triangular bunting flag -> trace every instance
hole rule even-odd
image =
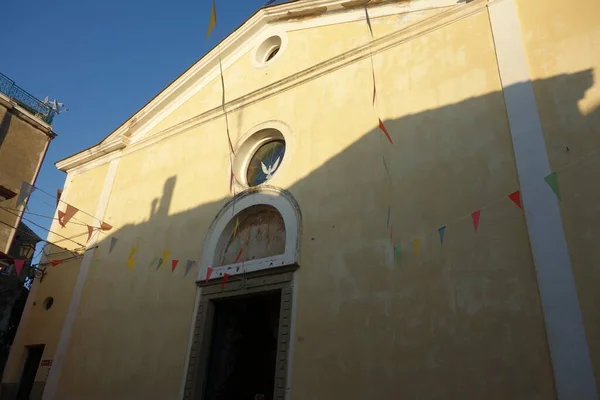
[[[136,260],[132,258],[128,258],[127,261],[128,266],[130,271],[134,268],[136,261]]]
[[[149,264],[148,266],[150,267],[156,262],[160,259],[159,258],[158,256],[154,256],[152,260]]]
[[[87,225],[88,233],[88,237],[86,243],[90,241],[94,228],[93,226]]]
[[[167,250],[163,250],[162,255],[162,261],[166,263],[170,257],[171,254],[172,253]]]
[[[230,172],[230,194],[233,190],[231,189],[233,188],[234,174],[232,170]]]
[[[118,238],[111,237],[110,247],[109,250],[109,255],[112,252],[118,240],[116,239]]]
[[[221,285],[224,290],[225,284],[226,284],[228,279],[230,275],[231,274],[225,273],[224,272],[223,277],[222,283]]]
[[[172,272],[174,272],[174,270],[175,270],[179,260],[172,260]]]
[[[100,229],[104,231],[107,231],[112,229],[112,225],[109,224],[105,222],[102,222],[101,225]]]
[[[210,17],[208,27],[206,38],[208,39],[217,22],[215,1],[213,0],[212,5]]]
[[[242,249],[241,247],[234,262],[234,264],[237,263],[242,255],[243,251],[243,247]]]
[[[156,270],[158,270],[161,266],[163,263],[163,258],[159,258],[158,261],[157,267]]]
[[[191,260],[187,260],[185,269],[184,278],[188,274],[191,268],[195,262],[196,261]]]
[[[560,190],[559,188],[558,177],[556,172],[553,172],[544,178],[546,182],[551,188],[552,190],[555,194],[559,201],[561,200]]]
[[[23,180],[21,187],[21,189],[17,197],[16,207],[18,208],[20,205],[25,204],[27,200],[32,193],[35,189],[35,187],[24,181]]]
[[[52,260],[54,261],[50,261],[50,265],[53,267],[55,267],[55,266],[60,264],[64,261],[62,260]]]
[[[442,247],[444,242],[444,237],[446,226],[443,226],[438,229],[440,243]]]
[[[479,224],[480,216],[481,211],[479,209],[471,214],[472,218],[473,225],[474,227],[474,231],[477,232]]]
[[[392,139],[387,130],[381,119],[379,119],[379,126],[380,130],[384,133],[391,144],[393,144],[393,143]]]
[[[373,33],[371,24],[367,8],[366,3],[364,7],[365,9],[366,21],[368,25],[369,30],[372,37],[373,37]]]
[[[209,266],[207,269],[206,276],[205,280],[206,282],[207,283],[211,276],[213,271],[213,268]]]
[[[513,203],[515,203],[519,208],[523,209],[522,203],[520,190],[518,190],[512,193],[508,196]]]
[[[25,262],[25,260],[14,260],[14,264],[16,271],[17,276],[20,276],[21,272]]]
[[[96,265],[96,266],[99,265],[100,261],[100,259],[95,259],[91,261],[90,265],[93,267]]]
[[[128,258],[128,259],[132,258],[135,253],[137,252],[138,248],[134,246],[132,246],[131,250],[130,248],[130,252]]]
[[[397,262],[400,256],[401,252],[401,247],[398,245],[397,244],[394,248],[394,258],[395,262]]]
[[[416,256],[418,256],[419,251],[419,247],[420,239],[417,238],[413,240],[413,249]]]
[[[65,213],[63,211],[59,210],[58,209],[57,215],[58,213],[58,217],[59,225],[61,225],[61,227],[64,227],[62,223],[63,217],[64,219]]]
[[[79,210],[75,207],[69,204],[67,204],[65,212],[62,214],[62,218],[59,217],[59,221],[60,225],[64,228],[69,221]]]

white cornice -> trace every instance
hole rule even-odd
[[[101,157],[111,151],[121,150],[131,142],[141,143],[156,142],[156,134],[151,139],[143,136],[147,132],[219,74],[219,56],[225,69],[253,47],[253,37],[262,35],[269,26],[290,31],[311,28],[317,26],[350,22],[364,19],[364,9],[359,1],[321,0],[305,0],[260,9],[242,25],[186,71],[99,144],[56,163],[57,168],[66,172]],[[332,70],[332,64],[344,64],[350,55],[356,62],[356,55],[367,55],[369,45],[365,45],[338,56],[253,92],[230,101],[225,105],[229,111],[271,95],[275,92],[296,85],[290,81],[307,81],[307,75],[319,76]],[[414,1],[398,1],[374,2],[377,6],[369,9],[370,17],[375,18],[407,12],[423,11],[437,8],[454,6],[459,9],[472,8],[473,3],[482,4],[485,0],[474,1],[469,5],[456,5],[456,0],[418,0]],[[382,51],[389,47],[390,40],[396,39],[404,32],[410,33],[412,25],[406,28],[377,39],[370,44],[375,51]],[[217,117],[220,111],[218,107],[163,131],[170,133],[175,130],[180,131],[183,125]],[[360,4],[352,8],[348,8],[348,4]],[[315,18],[314,14],[319,12],[320,16]]]

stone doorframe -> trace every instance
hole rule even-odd
[[[297,264],[278,268],[270,271],[261,271],[246,275],[246,279],[230,281],[223,285],[219,282],[205,283],[201,281],[197,283],[201,290],[201,294],[194,322],[194,331],[192,339],[183,398],[185,400],[198,400],[202,399],[208,372],[214,318],[214,301],[216,300],[274,291],[281,292],[275,375],[274,400],[284,400],[289,389],[288,384],[288,364],[291,359],[291,332],[292,314],[294,302],[293,279]]]
[[[213,303],[216,299],[277,290],[281,290],[280,319],[277,355],[274,399],[281,400],[288,398],[291,390],[291,362],[293,355],[294,342],[288,338],[293,337],[295,308],[297,292],[292,285],[299,265],[300,244],[302,229],[302,219],[300,207],[290,192],[270,185],[261,185],[244,191],[224,205],[213,221],[206,234],[197,272],[195,305],[190,332],[185,370],[182,379],[180,398],[187,400],[201,400],[207,369],[213,311]],[[213,264],[218,247],[219,240],[228,223],[244,210],[255,205],[267,205],[276,209],[283,218],[286,236],[284,253],[241,263],[216,267],[210,279],[206,281],[207,267]],[[226,270],[231,276],[228,283],[222,284],[222,276]]]

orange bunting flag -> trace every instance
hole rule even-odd
[[[380,130],[384,133],[391,144],[393,144],[393,143],[392,139],[387,130],[381,119],[379,119],[379,126]]]
[[[21,272],[25,262],[25,260],[14,260],[14,264],[16,271],[17,276],[20,276]]]
[[[59,212],[59,224],[64,228],[69,221],[79,210],[73,206],[69,204],[67,204],[66,209],[64,213]]]
[[[238,262],[239,261],[241,256],[242,256],[243,250],[241,247],[234,262],[234,264]]]
[[[95,228],[89,225],[87,225],[88,231],[88,236],[86,244],[90,240],[94,229]]]
[[[223,276],[223,280],[221,285],[224,290],[225,284],[226,284],[228,279],[230,275],[228,273],[224,273]]]
[[[208,279],[209,281],[211,274],[212,276],[213,268],[209,266],[207,269],[205,281],[207,282],[205,283],[208,283]]]
[[[480,216],[481,211],[479,209],[471,214],[472,218],[473,225],[474,227],[474,231],[477,232],[479,224]]]
[[[174,272],[174,270],[175,270],[179,260],[172,260],[172,272]]]
[[[54,267],[57,265],[61,264],[64,261],[62,260],[54,260],[50,262],[51,266]]]
[[[514,202],[519,208],[523,209],[522,205],[520,189],[508,195],[509,199]]]
[[[109,224],[105,222],[102,222],[101,225],[100,229],[104,231],[107,231],[112,229],[112,225]]]
[[[418,238],[417,238],[413,240],[413,249],[416,256],[418,256],[419,248],[420,239]]]
[[[206,38],[208,39],[217,22],[215,1],[213,0],[212,5],[210,17],[208,27]]]

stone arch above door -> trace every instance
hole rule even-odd
[[[231,276],[289,265],[298,264],[299,247],[301,234],[301,213],[298,204],[289,192],[272,186],[263,185],[243,192],[227,203],[218,214],[209,228],[204,244],[197,277],[197,281],[206,281],[208,267],[212,268],[209,280],[221,278],[225,272]]]

